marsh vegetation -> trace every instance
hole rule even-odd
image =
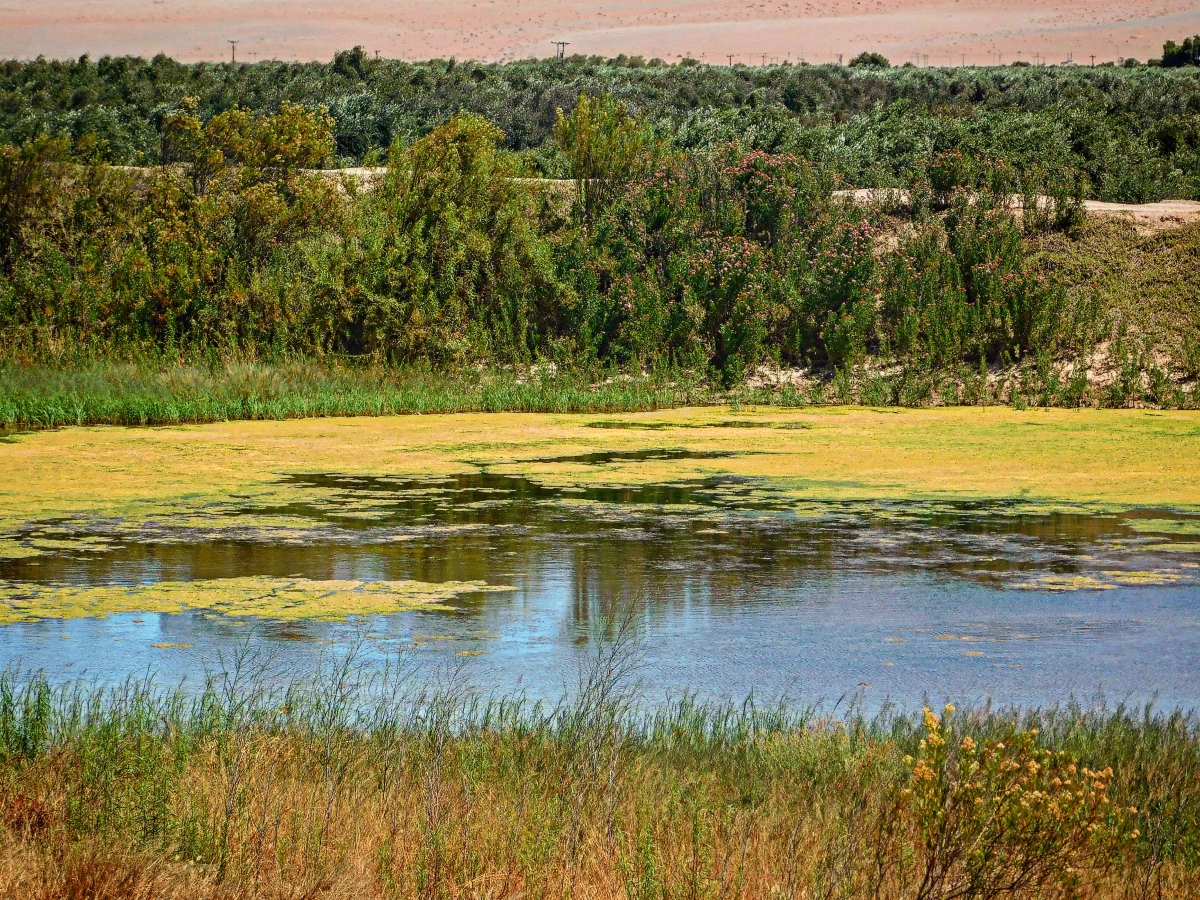
[[[1197,373],[1196,276],[1171,262],[1188,256],[1196,225],[1146,237],[1084,222],[1082,199],[1194,196],[1198,88],[1193,70],[925,70],[599,66],[595,60],[485,67],[379,62],[351,53],[328,66],[178,66],[168,60],[9,64],[6,147],[0,165],[0,332],[4,334],[2,419],[10,425],[203,421],[225,418],[504,408],[576,410],[644,408],[733,397],[780,403],[1103,405],[1193,406]],[[1122,292],[1113,266],[1136,252],[1161,261],[1172,274]],[[904,188],[905,202],[852,203],[834,190],[841,185]],[[372,181],[315,171],[338,161],[388,164]],[[367,137],[350,140],[344,91],[358,83]],[[119,85],[128,128],[150,128],[153,140],[105,131]],[[515,92],[534,105],[539,126],[511,122]],[[62,92],[77,82],[78,117],[61,119]],[[411,131],[379,122],[410,107]],[[161,164],[127,170],[109,161]]]
[[[684,697],[649,710],[634,702],[636,669],[619,630],[595,655],[567,700],[548,705],[466,692],[450,674],[438,683],[417,682],[402,664],[368,675],[350,654],[331,658],[320,675],[287,685],[244,657],[213,675],[199,693],[180,693],[132,680],[109,690],[8,673],[0,681],[0,775],[4,783],[1,883],[6,897],[439,897],[588,896],[663,897],[866,896],[896,898],[1194,896],[1200,772],[1196,722],[1190,716],[1121,708],[1093,710],[1075,706],[1032,714],[946,708],[916,716],[831,715],[784,706],[704,704]]]

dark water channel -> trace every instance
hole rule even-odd
[[[210,614],[132,615],[0,626],[0,662],[39,666],[54,674],[111,680],[152,669],[165,679],[196,678],[222,654],[246,644],[296,671],[310,667],[320,655],[361,644],[370,659],[404,651],[424,665],[461,664],[463,677],[484,690],[556,696],[617,616],[632,615],[639,636],[640,680],[649,698],[691,689],[707,696],[786,695],[806,702],[852,698],[872,709],[889,700],[912,707],[924,698],[1045,706],[1073,696],[1200,707],[1200,539],[1194,519],[1154,509],[1110,514],[1062,513],[1003,503],[798,503],[754,481],[726,478],[632,487],[598,485],[562,490],[515,476],[485,473],[432,479],[292,475],[301,500],[281,508],[255,508],[257,515],[302,517],[312,528],[282,539],[269,530],[244,529],[219,538],[160,522],[99,552],[63,551],[30,559],[0,561],[0,579],[82,585],[133,584],[256,575],[362,580],[481,581],[515,587],[511,593],[469,595],[455,602],[453,611],[410,612],[343,623],[238,621]],[[571,458],[574,463],[602,465],[617,459],[612,453]],[[646,451],[641,458],[672,459],[672,451]],[[1051,590],[1081,584],[1109,589]],[[1169,526],[1145,532],[1146,519]]]

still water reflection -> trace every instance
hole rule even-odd
[[[375,658],[402,651],[430,665],[458,661],[468,679],[485,689],[557,696],[612,617],[636,608],[644,689],[650,697],[687,690],[718,696],[789,694],[807,701],[854,697],[871,708],[889,699],[911,707],[925,697],[1041,705],[1102,691],[1110,698],[1195,706],[1200,703],[1199,520],[1158,510],[1107,514],[1063,513],[1004,503],[800,503],[755,481],[724,478],[643,486],[552,487],[511,475],[482,472],[437,479],[291,476],[301,500],[255,514],[312,523],[302,532],[247,531],[219,539],[165,522],[95,551],[73,550],[0,564],[0,578],[13,581],[76,584],[131,584],[255,575],[364,580],[479,581],[514,586],[514,592],[466,597],[447,612],[417,612],[346,623],[242,623],[203,613],[37,622],[0,627],[0,660],[106,680],[149,669],[194,680],[222,654],[246,642],[296,670],[310,667],[319,655],[361,642]],[[612,453],[570,459],[584,465],[612,463]],[[645,451],[653,460],[675,451]]]

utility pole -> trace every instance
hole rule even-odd
[[[761,64],[765,67],[767,59],[767,54],[762,52],[761,57]]]
[[[839,66],[843,64],[843,54],[839,53],[838,56],[838,64]]]
[[[733,61],[734,55],[732,54],[727,54],[729,68],[733,66]]]
[[[557,49],[556,59],[560,62],[565,61],[565,47],[569,45],[570,42],[560,41],[553,42]]]
[[[1095,65],[1095,58],[1096,58],[1094,54],[1092,54],[1091,57],[1091,66],[1094,67]]]
[[[236,63],[236,45],[241,41],[237,40],[227,40],[227,42],[231,44],[231,63]]]

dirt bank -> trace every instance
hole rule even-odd
[[[337,50],[359,45],[387,56],[418,60],[440,57],[493,60],[552,55],[554,41],[569,41],[568,52],[614,56],[620,52],[676,60],[686,54],[712,63],[785,61],[834,62],[865,50],[879,50],[897,63],[910,60],[927,65],[992,64],[1014,60],[1089,63],[1092,53],[1100,60],[1159,55],[1164,40],[1200,32],[1200,7],[1192,0],[1160,0],[1151,6],[1134,0],[1015,0],[1001,5],[987,0],[695,0],[566,0],[439,0],[338,0],[259,2],[255,0],[217,0],[204,4],[181,0],[12,0],[0,12],[0,56],[22,58],[114,54],[153,55],[161,51],[185,61],[230,59],[229,40],[238,40],[237,59],[329,60]]]

